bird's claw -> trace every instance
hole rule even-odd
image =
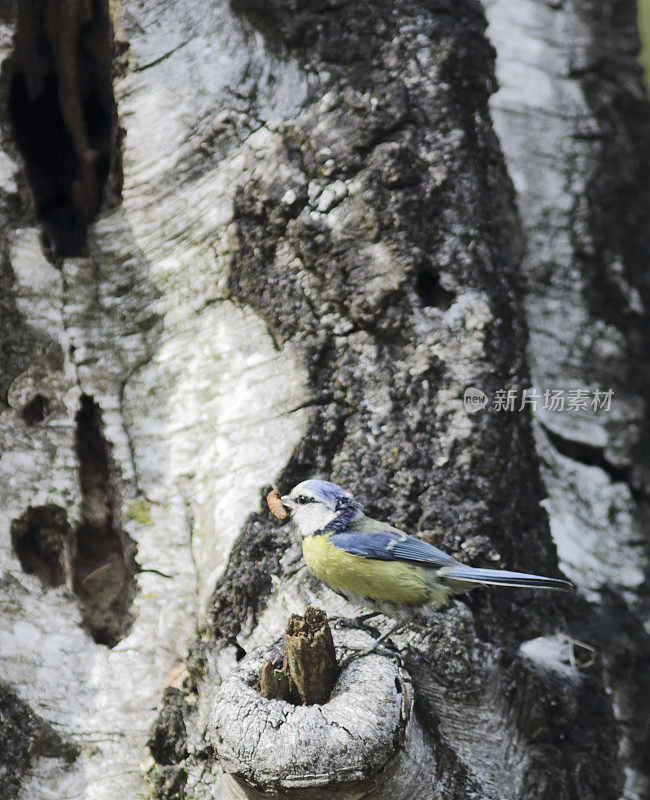
[[[355,629],[364,631],[374,636],[377,636],[377,630],[360,618],[353,618],[339,617],[334,619],[333,627],[337,629]],[[329,622],[332,622],[331,617]]]
[[[389,647],[379,647],[375,648],[366,648],[363,650],[351,653],[339,662],[340,669],[343,670],[358,659],[370,655],[378,655],[382,657],[394,659],[398,667],[403,667],[404,663],[401,653]]]

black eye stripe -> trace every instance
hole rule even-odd
[[[314,501],[313,499],[303,495],[301,495],[296,498],[296,502],[299,504],[303,505]]]

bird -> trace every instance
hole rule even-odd
[[[511,571],[477,568],[466,565],[436,547],[385,522],[368,517],[363,506],[350,492],[327,480],[308,478],[279,499],[295,524],[302,539],[302,551],[307,567],[320,581],[345,599],[371,611],[356,618],[360,623],[380,614],[397,619],[392,627],[376,639],[373,645],[357,655],[366,655],[376,650],[380,644],[410,622],[416,614],[428,614],[445,607],[453,597],[479,587],[492,586],[572,590],[574,586],[567,580]]]

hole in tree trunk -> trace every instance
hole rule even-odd
[[[121,508],[116,470],[104,434],[100,407],[89,395],[82,395],[80,408],[76,416],[76,446],[79,465],[79,476],[81,492],[81,519],[76,530],[76,550],[72,563],[72,585],[82,604],[84,623],[96,642],[112,647],[126,634],[131,622],[129,611],[134,591],[134,577],[137,569],[135,561],[135,544],[121,528]]]
[[[25,572],[36,575],[48,588],[65,584],[71,587],[81,603],[83,624],[96,642],[112,647],[127,633],[131,623],[130,607],[135,588],[134,577],[136,573],[135,544],[120,527],[121,507],[118,476],[103,430],[101,410],[92,397],[83,394],[76,418],[75,446],[78,460],[81,501],[79,522],[73,530],[64,508],[53,504],[29,508],[11,523],[10,531],[13,548]]]
[[[41,394],[37,394],[21,409],[21,416],[25,423],[31,426],[44,421],[50,409],[50,402],[48,398]]]
[[[51,259],[85,254],[87,227],[99,211],[109,176],[114,172],[117,191],[122,177],[117,142],[117,117],[112,85],[113,36],[108,0],[18,0],[18,20],[14,56],[14,74],[10,84],[9,110],[16,142],[23,156],[39,219],[42,225],[46,251]]]
[[[52,587],[64,584],[66,575],[66,561],[69,556],[71,530],[65,509],[55,504],[50,504],[42,506],[30,507],[19,517],[12,521],[10,528],[11,538],[14,551],[26,573],[35,575],[47,586]]]
[[[444,311],[450,307],[454,299],[454,294],[443,287],[440,283],[438,276],[430,268],[422,267],[417,271],[416,278],[416,291],[422,303],[426,307],[436,307]]]

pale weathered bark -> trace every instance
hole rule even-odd
[[[491,101],[496,127],[516,190],[527,243],[522,265],[526,276],[526,305],[532,383],[541,394],[544,388],[615,390],[610,413],[597,414],[570,411],[546,413],[539,407],[535,420],[535,436],[548,497],[545,504],[562,569],[599,608],[598,619],[587,624],[585,635],[601,650],[620,733],[620,756],[625,775],[623,797],[645,798],[650,791],[650,742],[647,723],[650,706],[648,567],[648,500],[647,399],[649,377],[648,326],[650,235],[647,222],[650,211],[650,107],[643,92],[639,65],[635,3],[571,2],[560,7],[536,2],[508,3],[490,0],[485,3],[490,26],[488,32],[497,50],[497,76],[500,88]]]
[[[648,117],[632,62],[634,35],[617,4],[485,2],[501,88],[492,98],[494,60],[481,7],[471,0],[381,2],[154,2],[112,4],[114,97],[106,90],[108,4],[73,2],[39,28],[43,5],[3,6],[1,46],[3,236],[0,587],[0,732],[3,792],[20,798],[233,797],[291,790],[312,797],[641,798],[648,785],[647,581],[645,410],[648,242],[639,225],[648,209],[640,145]],[[330,477],[355,492],[374,514],[413,531],[430,531],[440,544],[469,562],[558,575],[558,562],[579,586],[577,597],[482,591],[418,633],[394,637],[406,649],[403,667],[372,655],[343,671],[330,707],[296,708],[257,696],[252,677],[279,638],[290,614],[311,602],[346,617],[355,611],[306,574],[297,546],[262,504],[270,483],[283,490],[314,473]],[[464,389],[527,388],[615,388],[616,398],[610,417],[471,412],[463,404]],[[339,654],[367,637],[359,631],[334,630]],[[347,691],[360,709],[342,729],[338,704]],[[103,191],[102,210],[86,231],[97,186]],[[585,641],[597,654],[583,660],[571,640]],[[258,755],[245,735],[266,743]]]

